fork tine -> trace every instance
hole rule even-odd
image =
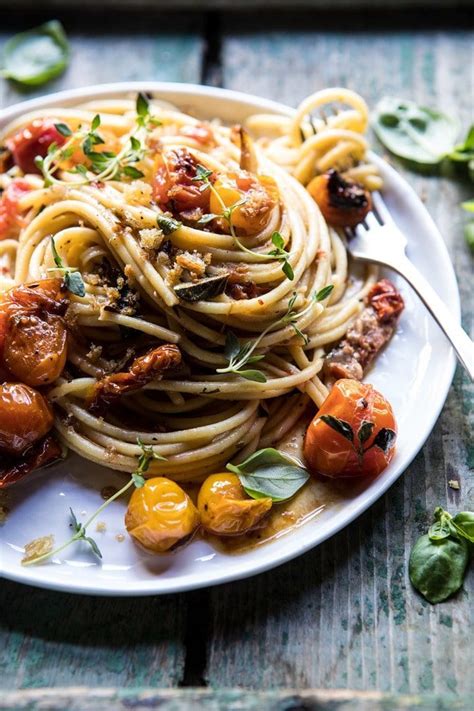
[[[372,192],[372,199],[374,211],[379,218],[380,224],[386,224],[393,223],[393,220],[379,192]]]

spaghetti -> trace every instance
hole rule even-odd
[[[177,481],[199,481],[231,460],[240,461],[262,446],[274,446],[293,426],[310,400],[319,407],[329,393],[323,369],[325,348],[343,338],[362,307],[362,301],[376,279],[372,267],[361,284],[350,284],[346,249],[339,232],[329,227],[305,186],[314,176],[333,168],[372,191],[382,184],[374,167],[365,161],[367,108],[361,97],[347,90],[331,88],[305,99],[292,118],[269,115],[250,116],[246,127],[257,139],[253,145],[244,130],[201,121],[159,102],[100,100],[70,108],[43,110],[22,117],[4,128],[3,143],[33,122],[51,120],[61,129],[58,142],[36,165],[44,174],[25,172],[28,188],[17,197],[19,219],[0,242],[1,290],[54,275],[59,254],[63,270],[79,270],[85,284],[85,296],[71,295],[67,316],[70,332],[67,367],[47,393],[55,409],[55,428],[62,442],[85,458],[126,472],[134,472],[141,442],[166,459],[150,461],[149,475],[164,473]],[[122,370],[132,357],[159,343],[177,344],[184,360],[181,368],[128,394],[101,416],[92,413],[86,404],[92,388],[105,374]],[[4,190],[23,174],[17,166],[0,176]],[[164,180],[171,201],[161,198]],[[245,366],[230,368],[240,358]]]

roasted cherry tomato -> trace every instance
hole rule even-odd
[[[62,316],[67,305],[61,280],[57,279],[46,279],[37,283],[15,287],[4,295],[0,301],[0,363],[7,368],[10,373],[23,382],[34,387],[51,383],[60,375],[65,365],[67,353],[67,328]]]
[[[181,212],[199,209],[205,212],[209,212],[209,204],[210,188],[202,181],[197,179],[198,162],[186,148],[178,148],[167,153],[165,157],[159,153],[155,159],[155,169],[153,183],[153,197],[161,205],[170,206],[174,212]]]
[[[10,372],[23,382],[32,386],[40,386],[52,383],[60,376],[65,366],[67,353],[67,333],[66,326],[61,316],[45,313],[38,314],[26,313],[22,309],[10,316],[4,341],[3,358],[4,363]]]
[[[220,216],[223,212],[222,202],[226,207],[234,206],[237,202],[242,201],[232,212],[231,220],[234,227],[244,235],[256,234],[265,228],[270,218],[271,212],[278,201],[278,191],[275,183],[271,177],[265,176],[255,176],[245,171],[220,177],[214,183],[215,192],[210,195],[210,212]]]
[[[376,476],[384,470],[394,456],[397,427],[392,408],[386,399],[370,385],[351,379],[342,379],[337,381],[315,417],[310,424],[306,433],[304,445],[304,455],[311,470],[315,473],[334,478],[345,477]]]
[[[360,185],[354,182],[344,180],[336,170],[330,170],[326,174],[315,177],[307,186],[308,191],[318,205],[326,221],[332,225],[342,227],[352,227],[362,222],[371,208],[372,204],[370,194]]]
[[[243,488],[238,477],[233,474],[224,472],[209,476],[201,486],[198,497],[198,510],[201,517],[202,526],[208,531],[219,536],[228,536],[242,534],[256,527],[272,507],[272,498],[253,499],[248,497]]]
[[[34,161],[36,156],[45,157],[47,153],[49,146],[54,143],[61,147],[67,139],[55,128],[55,121],[51,119],[35,119],[27,126],[21,129],[6,140],[6,146],[11,151],[15,164],[25,173],[38,173],[39,171]]]
[[[154,552],[165,552],[191,536],[199,524],[199,516],[196,508],[190,498],[178,484],[171,480],[164,477],[156,477],[146,481],[143,487],[135,489],[131,497],[125,517],[125,523],[128,533],[146,548]]]
[[[32,388],[22,383],[5,383],[0,386],[0,453],[14,455],[18,455],[22,453],[46,434],[51,428],[53,424],[53,417],[51,409],[46,399],[38,392]]]
[[[19,228],[23,227],[24,223],[23,219],[19,211],[18,206],[19,201],[24,194],[32,189],[29,183],[24,178],[16,178],[9,184],[3,192],[0,201],[0,240],[10,236],[14,228]]]

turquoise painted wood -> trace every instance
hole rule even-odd
[[[474,451],[472,437],[473,390],[459,369],[449,398],[432,435],[406,474],[372,509],[344,531],[301,558],[257,578],[190,594],[151,599],[110,600],[51,593],[4,582],[0,592],[0,680],[14,694],[0,699],[0,708],[44,708],[58,698],[55,708],[92,708],[98,693],[106,708],[144,707],[177,708],[233,708],[306,708],[335,709],[424,708],[470,708],[466,695],[473,692],[473,648],[468,631],[473,629],[472,570],[457,598],[433,608],[413,592],[407,578],[407,556],[413,542],[425,526],[430,513],[438,503],[453,511],[472,506]],[[472,34],[464,30],[414,31],[409,26],[396,32],[351,28],[322,32],[319,16],[303,15],[268,26],[269,18],[222,16],[220,23],[182,15],[178,20],[152,15],[112,19],[105,35],[92,23],[93,30],[70,27],[74,58],[68,73],[46,87],[47,91],[93,83],[131,79],[204,80],[295,104],[305,95],[323,86],[341,84],[357,89],[371,102],[390,92],[443,107],[458,115],[466,127],[472,119]],[[396,165],[422,196],[446,239],[461,286],[466,329],[472,316],[471,284],[473,259],[463,241],[460,201],[472,195],[472,187],[448,176],[434,177],[415,175]],[[323,688],[329,696],[315,694],[293,702],[246,695],[231,699],[225,696],[181,697],[152,698],[143,687],[203,686],[218,688],[239,686],[253,690]],[[0,104],[4,106],[22,98],[16,89],[0,80]],[[45,692],[40,688],[77,686],[103,689],[82,695],[80,691]],[[331,689],[366,690],[376,695],[338,697]],[[422,699],[394,700],[397,694],[429,694]],[[459,492],[447,486],[452,478],[460,482]],[[37,689],[22,696],[13,690]]]

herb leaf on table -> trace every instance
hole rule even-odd
[[[449,597],[461,588],[470,557],[470,546],[474,541],[474,512],[462,512],[453,517],[440,507],[436,507],[434,514],[434,521],[427,534],[422,535],[415,544],[410,555],[409,566],[409,576],[412,584],[430,603],[435,604],[441,602]]]
[[[9,39],[4,47],[2,76],[25,85],[36,86],[46,83],[63,72],[69,63],[69,44],[63,27],[59,21],[52,20],[26,32],[20,33]]]

